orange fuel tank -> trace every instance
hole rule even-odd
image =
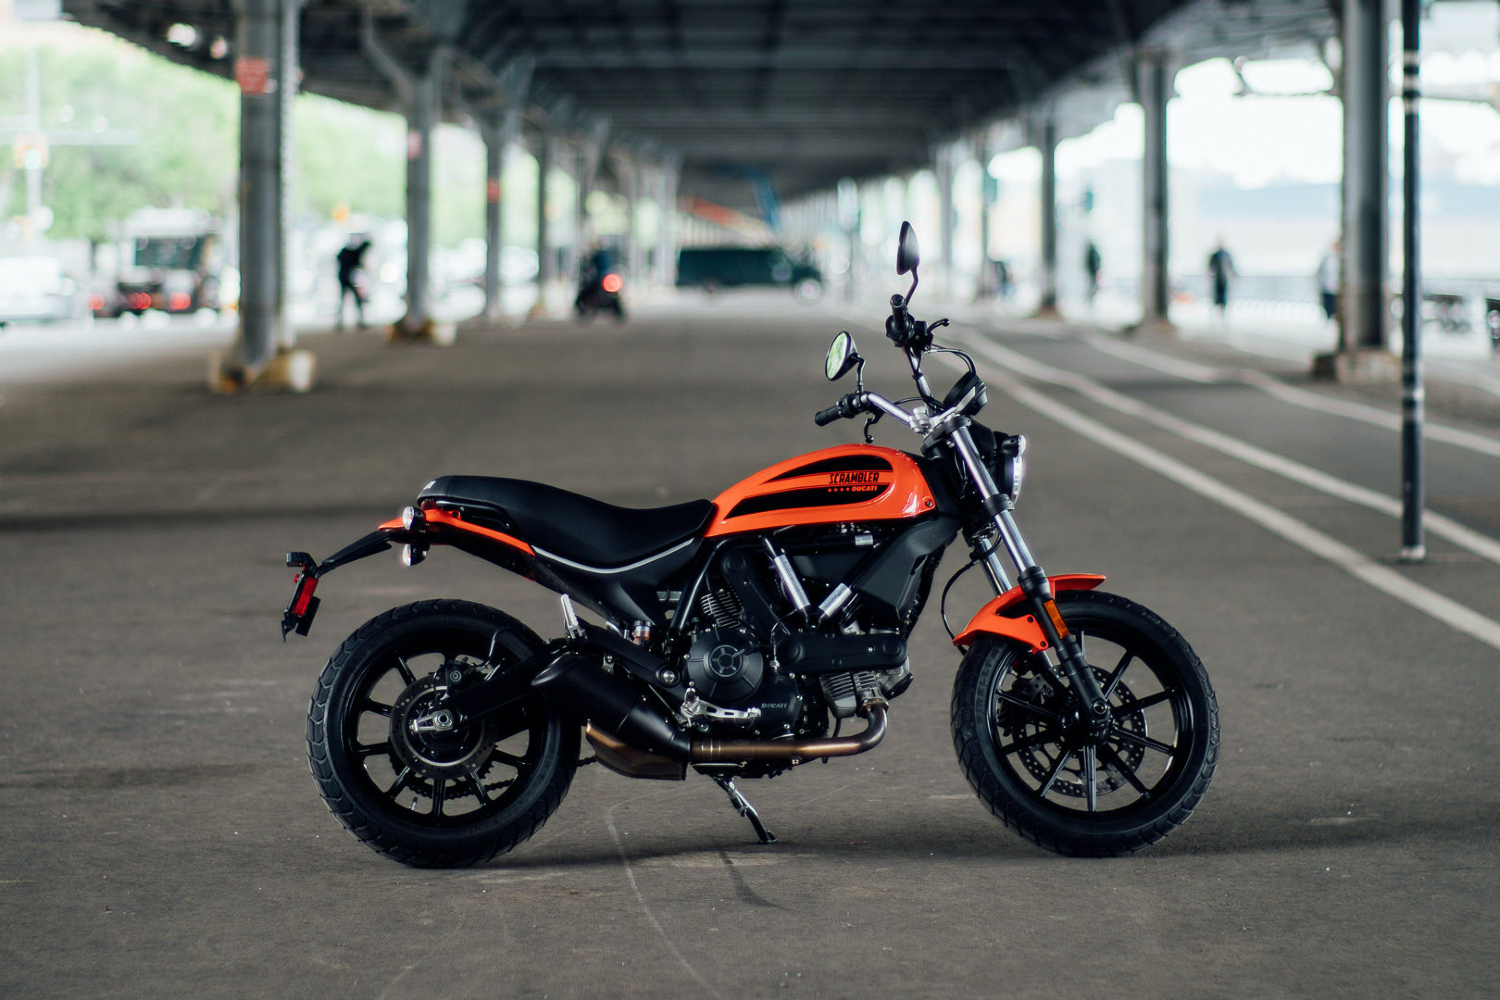
[[[915,460],[895,449],[864,445],[842,445],[816,451],[776,464],[736,484],[715,499],[716,515],[704,536],[709,537],[795,526],[915,518],[934,511],[936,504],[932,491]]]

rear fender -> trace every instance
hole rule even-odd
[[[281,626],[284,640],[291,632],[307,635],[319,604],[319,599],[314,594],[319,579],[333,570],[349,563],[390,549],[393,544],[409,545],[413,565],[421,559],[431,544],[451,544],[469,551],[498,548],[535,559],[535,552],[529,544],[508,534],[467,522],[450,512],[435,509],[421,510],[408,508],[402,516],[383,523],[374,531],[349,544],[321,563],[305,552],[289,552],[286,565],[299,568],[292,597],[284,612]]]
[[[1049,648],[1049,642],[1034,615],[1024,613],[1026,598],[1020,587],[1015,587],[990,601],[973,617],[966,627],[953,641],[956,646],[965,649],[982,636],[989,635],[1020,642],[1033,654]],[[1083,574],[1065,574],[1047,578],[1053,594],[1071,590],[1092,590],[1107,579],[1103,575]]]

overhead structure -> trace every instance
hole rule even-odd
[[[1283,41],[1312,43],[1332,29],[1327,0],[1012,0],[947,0],[942,4],[893,4],[885,0],[829,0],[809,5],[776,0],[569,0],[306,0],[301,27],[302,90],[377,108],[404,109],[397,86],[361,45],[359,23],[368,15],[386,49],[401,65],[425,67],[436,49],[452,44],[451,92],[473,109],[506,103],[495,81],[523,60],[530,68],[526,99],[533,122],[546,119],[546,110],[567,102],[576,120],[608,120],[611,140],[637,140],[681,160],[680,192],[758,216],[754,176],[767,179],[780,200],[834,187],[843,176],[857,180],[923,168],[937,145],[962,138],[976,126],[1021,112],[1076,86],[1128,80],[1130,54],[1166,31],[1199,53],[1255,54]],[[231,4],[216,0],[63,0],[67,13],[184,63],[229,77],[236,43]],[[191,25],[196,44],[188,48],[166,40],[173,24]],[[458,102],[444,102],[450,118]]]

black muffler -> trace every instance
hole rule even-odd
[[[693,752],[690,739],[674,727],[662,710],[652,704],[644,694],[582,655],[564,652],[546,666],[532,681],[532,685],[560,711],[582,723],[589,723],[639,750],[680,761],[687,761]]]

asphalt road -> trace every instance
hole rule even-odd
[[[879,315],[731,297],[640,310],[625,327],[547,323],[464,334],[453,348],[389,347],[368,336],[314,337],[321,383],[309,396],[207,397],[201,349],[103,371],[7,383],[0,411],[0,609],[0,997],[1061,997],[1483,997],[1496,995],[1499,627],[1500,410],[1433,393],[1434,417],[1457,443],[1429,442],[1432,507],[1450,523],[1422,566],[1397,564],[1398,522],[1365,494],[1393,495],[1395,435],[1355,406],[1395,412],[1380,396],[1302,385],[1296,370],[1207,345],[1125,344],[1083,331],[970,316],[954,330],[993,380],[987,421],[1031,437],[1030,472],[1017,517],[1048,571],[1105,572],[1108,589],[1152,606],[1194,642],[1217,688],[1224,730],[1218,777],[1196,815],[1163,843],[1129,858],[1101,861],[1058,858],[1011,835],[973,797],[955,761],[946,718],[956,655],[932,607],[912,640],[917,683],[892,706],[890,737],[872,753],[744,786],[781,843],[763,848],[709,780],[637,782],[588,766],[545,829],[513,853],[475,871],[419,872],[380,858],[345,833],[323,807],[305,764],[304,716],[316,673],[344,635],[389,606],[429,597],[463,597],[510,609],[546,635],[560,627],[553,596],[457,552],[439,552],[410,571],[387,555],[330,576],[313,635],[281,645],[276,625],[291,585],[286,549],[326,554],[398,511],[434,474],[475,473],[534,478],[636,507],[712,496],[745,475],[792,454],[859,436],[854,423],[818,430],[809,417],[838,394],[820,378],[823,349],[841,325],[855,330],[877,388],[901,391],[899,358],[875,333]],[[960,618],[986,595],[959,587],[952,602]],[[911,447],[888,421],[876,428],[880,443]]]

